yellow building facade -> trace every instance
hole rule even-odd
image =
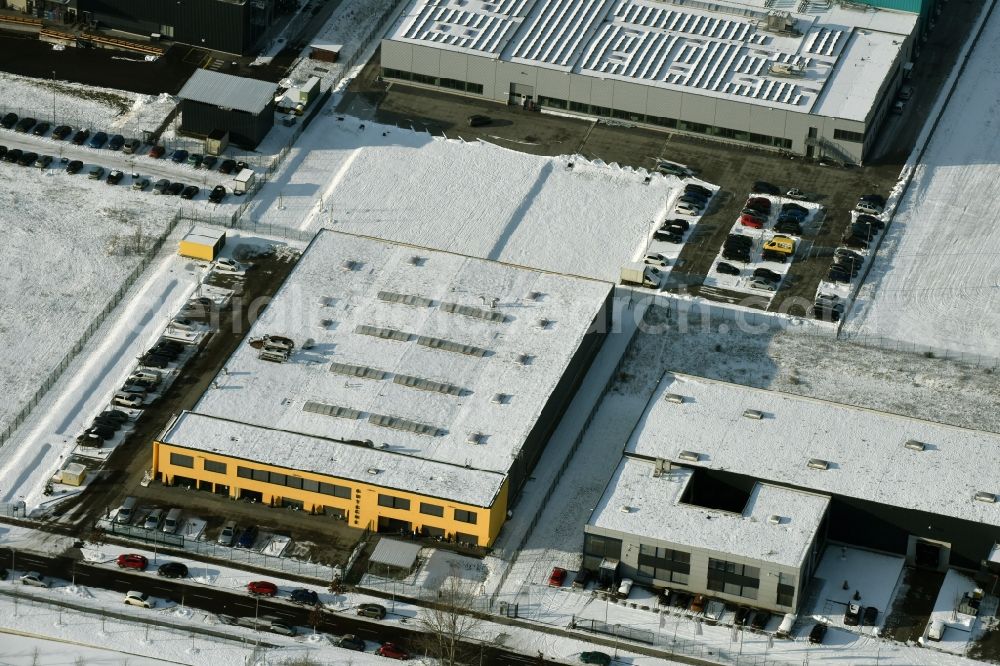
[[[243,459],[158,441],[153,442],[152,475],[167,485],[186,485],[237,499],[249,499],[273,506],[297,507],[305,511],[338,516],[355,528],[386,532],[413,532],[427,536],[444,538],[485,547],[492,545],[506,518],[509,481],[504,479],[490,506],[477,506],[364,482]]]

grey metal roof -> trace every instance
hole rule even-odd
[[[200,102],[252,113],[261,112],[273,98],[277,88],[277,84],[264,81],[225,74],[202,69],[197,69],[178,94],[181,99]]]
[[[421,547],[419,544],[411,543],[385,538],[381,538],[375,548],[370,558],[370,562],[387,566],[409,570],[413,567]]]

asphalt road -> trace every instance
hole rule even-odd
[[[96,566],[65,556],[51,558],[31,553],[14,553],[5,548],[0,553],[0,566],[12,568],[12,555],[18,571],[33,570],[49,577],[72,580],[75,584],[118,591],[139,590],[162,599],[166,599],[208,612],[225,614],[237,617],[274,616],[292,626],[311,627],[310,616],[311,608],[285,600],[250,596],[244,593],[186,583],[182,580],[173,580],[101,566]],[[353,634],[367,641],[379,643],[389,641],[415,652],[420,642],[421,632],[356,616],[351,609],[345,612],[323,612],[316,630],[334,635]],[[551,661],[494,648],[485,648],[481,664],[501,666],[509,664],[556,664]],[[467,643],[464,647],[470,654],[478,654],[481,646]],[[263,632],[262,640],[271,634]]]

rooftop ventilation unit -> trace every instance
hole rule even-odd
[[[413,336],[408,333],[394,329],[364,325],[358,325],[355,329],[355,333],[391,340],[405,342],[411,340]]]
[[[746,409],[743,413],[744,417],[756,420],[762,420],[764,415],[763,412],[758,410],[752,409]]]
[[[454,396],[462,396],[470,392],[460,387],[446,383],[438,382],[408,375],[397,374],[393,379],[394,383],[421,390],[437,392]]]
[[[377,297],[381,300],[386,302],[402,304],[418,307],[429,307],[433,304],[433,300],[417,296],[386,291],[379,291]]]
[[[427,258],[415,255],[410,257],[409,262],[411,264],[418,267],[423,266],[427,262]]]
[[[674,393],[667,393],[664,397],[665,401],[676,404],[683,404],[684,400],[684,396]]]
[[[487,349],[438,338],[423,336],[418,336],[416,342],[420,345],[449,352],[465,354],[470,356],[483,357],[490,353]]]
[[[819,459],[810,459],[807,464],[808,468],[819,470],[829,470],[829,462],[825,460]]]
[[[691,462],[698,462],[700,459],[700,454],[696,452],[685,450],[681,450],[677,457],[681,460]]]
[[[362,262],[351,260],[345,260],[341,265],[342,271],[354,271],[359,270],[363,266]]]
[[[401,418],[377,414],[371,414],[368,419],[369,423],[379,426],[404,431],[411,432],[416,434],[432,436],[442,436],[447,432],[434,426],[416,422]]]
[[[768,523],[775,525],[781,524],[782,520],[782,516],[775,514],[768,516]]]
[[[331,363],[330,371],[338,374],[376,380],[382,380],[389,376],[387,372],[366,366],[362,366],[339,363]]]
[[[632,512],[633,510],[634,509],[630,506],[626,505],[621,505],[619,508],[620,512],[625,513],[627,514]]]
[[[543,292],[535,291],[531,291],[528,296],[529,300],[537,302],[542,300],[545,295]]]
[[[667,464],[665,460],[661,458],[656,458],[654,468],[652,474],[654,478],[660,478],[665,470],[667,466]]]
[[[529,354],[520,354],[517,359],[518,363],[524,366],[527,366],[532,364],[535,357]]]
[[[491,401],[495,404],[505,405],[510,404],[512,397],[511,395],[503,393],[498,393],[493,396]]]
[[[312,401],[307,401],[303,406],[303,411],[333,417],[349,419],[357,419],[361,416],[361,412],[353,409]]]
[[[382,471],[376,468],[368,468],[366,472],[370,475],[376,475],[378,474]]]
[[[905,442],[904,447],[911,450],[918,451],[924,451],[926,448],[926,444],[920,441],[911,439]]]
[[[997,503],[997,496],[993,493],[984,491],[980,491],[975,493],[974,498],[977,501],[987,503]]]
[[[487,437],[485,434],[476,432],[477,433],[471,433],[466,440],[468,444],[479,445],[485,444]]]
[[[538,321],[539,327],[544,330],[549,330],[553,328],[555,322],[551,320],[543,318]]]
[[[485,320],[497,323],[501,323],[505,322],[506,318],[504,314],[493,310],[489,310],[463,305],[453,303],[443,302],[440,307],[447,312]]]

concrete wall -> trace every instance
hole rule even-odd
[[[873,109],[867,122],[822,117],[805,113],[683,91],[655,87],[633,82],[571,73],[543,67],[448,51],[431,46],[384,40],[382,44],[382,67],[434,77],[452,78],[483,85],[483,97],[499,102],[508,103],[513,86],[530,88],[533,97],[543,96],[649,116],[674,119],[787,139],[792,142],[791,152],[807,155],[809,129],[815,127],[817,138],[824,140],[825,150],[814,146],[813,157],[819,157],[824,154],[835,159],[860,163],[878,135],[876,131],[865,132],[867,127],[877,128],[886,116],[899,81],[891,77],[883,83],[882,94],[890,101]],[[867,145],[835,139],[833,132],[838,129],[869,135]],[[897,69],[909,58],[910,47],[901,50]],[[646,123],[651,127],[665,129],[660,125]],[[767,148],[763,144],[750,143],[755,146]]]

